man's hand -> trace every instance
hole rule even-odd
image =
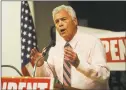
[[[42,53],[38,52],[36,48],[34,48],[31,50],[30,56],[31,60],[34,62],[34,65],[38,61],[37,65],[38,67],[42,66],[44,64],[44,57],[42,56]],[[40,59],[40,60],[39,59]],[[39,61],[38,60],[39,60]]]
[[[70,46],[68,46],[64,48],[64,60],[66,60],[70,62],[73,66],[77,68],[79,64],[80,61],[79,60],[77,55]]]

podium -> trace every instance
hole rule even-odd
[[[64,86],[60,84],[54,84],[54,78],[48,77],[2,77],[1,80],[1,88],[2,86],[1,90],[80,90],[72,87],[70,87]]]

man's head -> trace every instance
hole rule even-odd
[[[63,5],[60,6],[55,8],[52,13],[53,15],[54,25],[55,23],[56,28],[62,38],[63,37],[66,41],[70,41],[74,36],[77,30],[77,26],[78,24],[75,11],[74,11],[72,7]]]

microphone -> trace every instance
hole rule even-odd
[[[56,32],[55,25],[53,25],[52,27],[51,25],[50,33],[51,41],[57,42],[56,41]],[[52,45],[55,46],[55,45],[56,44]]]
[[[51,26],[50,33],[51,38],[51,42],[49,44],[44,50],[42,54],[44,56],[46,56],[47,52],[51,49],[50,48],[55,46],[56,42],[56,37],[55,26],[53,26],[55,25]],[[35,74],[38,61],[41,60],[41,56],[37,61],[34,66],[33,75],[32,77],[35,77]],[[48,67],[49,65],[49,67],[53,74],[54,78],[58,79],[57,75],[54,75],[54,73],[51,67],[47,61],[46,60]],[[58,80],[59,82],[62,86],[62,90],[64,90],[63,84]]]
[[[60,90],[64,90],[64,86],[63,85],[58,78],[57,75],[55,75],[51,67],[48,62],[47,60],[46,62],[52,73],[55,79],[57,79],[62,86],[62,89]],[[51,47],[51,45],[54,43],[50,43],[45,49],[46,50],[44,50],[42,55],[45,56],[48,51]],[[33,75],[32,77],[35,77],[35,74],[38,61],[41,60],[41,56],[37,61],[34,66]]]
[[[55,45],[55,41],[51,41],[49,44],[44,50],[42,54],[44,55],[42,56],[46,56],[47,53],[50,49],[52,47]]]
[[[55,46],[56,42],[56,38],[55,25],[53,25],[52,27],[51,25],[50,33],[51,41],[48,46],[47,46],[43,52],[43,56],[47,55],[46,54],[50,49],[50,48]]]
[[[47,53],[50,49],[55,43],[54,41],[51,41],[49,44],[44,50],[42,54],[42,56],[46,56]],[[39,57],[35,64],[33,69],[33,73],[32,77],[35,77],[35,74],[38,61],[41,60],[41,57]]]
[[[11,65],[1,65],[1,67],[8,67],[12,68],[17,71],[20,76],[23,76],[17,68]]]
[[[55,46],[56,42],[56,37],[55,26],[53,26],[55,25],[51,26],[50,33],[51,40],[49,44],[44,50],[42,54],[42,56],[46,56],[47,52],[51,49],[50,48]],[[35,74],[38,61],[42,58],[41,57],[39,58],[38,59],[34,66],[32,77],[35,77]]]

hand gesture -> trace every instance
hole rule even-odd
[[[34,65],[37,61],[37,66],[39,67],[43,65],[44,63],[44,57],[43,57],[41,52],[37,52],[39,51],[35,48],[34,47],[31,51],[30,56],[31,59],[34,63]],[[39,61],[38,62],[38,60],[39,60]]]
[[[73,66],[77,67],[78,66],[80,61],[79,60],[77,55],[70,46],[68,46],[64,48],[64,60],[66,60],[70,62]]]

